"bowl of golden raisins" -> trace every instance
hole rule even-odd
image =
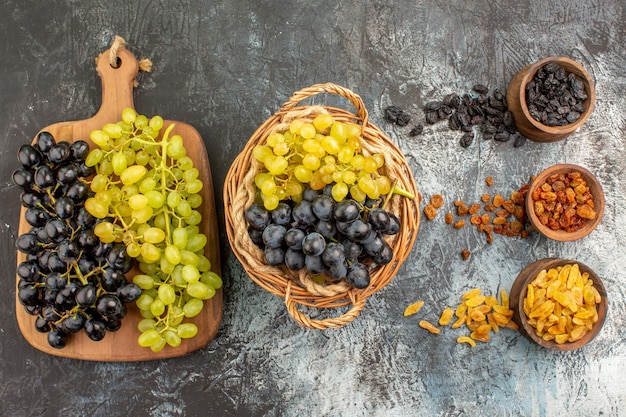
[[[557,164],[546,169],[537,176],[531,183],[526,198],[526,210],[529,221],[538,231],[548,238],[559,241],[573,241],[586,236],[594,230],[601,220],[604,210],[605,200],[602,188],[596,177],[588,170],[580,166],[572,164]]]
[[[555,258],[546,258],[532,263],[522,270],[514,282],[510,292],[510,306],[514,313],[513,320],[518,324],[520,333],[532,341],[545,348],[563,351],[578,349],[587,344],[599,334],[605,320],[608,305],[605,287],[597,274],[589,267],[578,261]]]

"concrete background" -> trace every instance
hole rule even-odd
[[[521,1],[269,1],[129,1],[64,0],[46,1],[4,0],[0,2],[0,179],[0,257],[5,274],[0,282],[0,416],[618,416],[626,414],[626,285],[624,279],[626,183],[625,175],[626,5],[623,0]],[[82,119],[92,116],[100,105],[100,81],[95,72],[94,57],[109,47],[115,34],[122,36],[135,56],[153,60],[153,73],[141,75],[134,102],[139,112],[189,122],[203,134],[213,171],[219,216],[225,293],[224,317],[217,338],[203,350],[176,359],[139,363],[98,363],[56,358],[32,349],[20,334],[14,314],[15,248],[19,212],[18,189],[10,182],[18,146],[29,142],[40,128],[57,121]],[[508,193],[549,165],[565,162],[585,166],[600,178],[606,197],[606,214],[592,235],[574,243],[557,243],[534,233],[526,240],[496,236],[491,246],[472,227],[454,231],[442,218],[423,220],[412,254],[390,285],[370,299],[360,317],[344,328],[322,332],[301,328],[290,319],[281,300],[258,287],[245,274],[228,247],[223,226],[222,186],[228,167],[253,132],[297,90],[318,82],[335,82],[361,94],[372,120],[405,151],[423,197],[443,193],[448,209],[454,200],[478,201],[487,175],[496,178],[490,192]],[[392,127],[383,120],[383,108],[393,103],[410,112],[415,123],[423,121],[422,105],[451,92],[467,93],[476,82],[505,91],[511,77],[523,66],[550,55],[568,56],[582,63],[596,82],[596,107],[589,121],[565,141],[548,144],[529,142],[521,147],[477,139],[467,150],[458,146],[458,136],[443,124],[428,126],[420,137],[409,137],[407,128]],[[516,332],[504,330],[473,350],[454,341],[462,332],[448,330],[435,337],[417,326],[420,317],[434,322],[445,305],[456,305],[462,292],[476,286],[491,294],[507,289],[525,264],[546,257],[574,258],[592,267],[604,280],[609,300],[608,318],[600,335],[588,346],[576,352],[557,353],[534,346]],[[421,298],[427,303],[418,317],[402,318],[404,307]],[[472,250],[468,262],[459,258],[460,249]]]

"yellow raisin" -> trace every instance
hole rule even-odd
[[[406,307],[404,312],[404,316],[409,316],[415,314],[423,307],[424,303],[425,302],[420,300]]]
[[[483,295],[479,294],[467,300],[466,301],[466,305],[467,303],[468,307],[475,307],[481,304],[485,301],[486,297]]]
[[[450,308],[448,307],[443,310],[439,320],[439,324],[442,326],[448,325],[450,322],[454,314],[454,311]]]
[[[442,331],[429,322],[425,320],[421,320],[419,323],[419,326],[429,331],[430,333],[434,334],[438,334]]]
[[[475,341],[470,338],[470,337],[465,336],[461,336],[457,338],[457,343],[462,344],[460,343],[465,343],[469,344],[473,349],[476,345]]]

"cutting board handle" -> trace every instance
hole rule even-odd
[[[120,120],[123,108],[134,108],[133,95],[134,82],[138,73],[139,68],[138,61],[132,53],[124,48],[120,48],[116,51],[118,66],[113,68],[110,61],[111,48],[105,51],[97,58],[97,70],[102,82],[102,100],[100,108],[93,118],[94,119],[105,121]]]

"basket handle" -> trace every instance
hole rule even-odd
[[[349,100],[356,110],[356,114],[361,121],[363,126],[367,126],[368,118],[368,113],[361,97],[350,90],[344,87],[331,83],[325,83],[323,84],[316,84],[298,91],[293,94],[288,101],[283,104],[280,109],[280,112],[288,112],[298,105],[301,101],[309,97],[322,93],[330,93],[339,95]]]
[[[285,303],[289,314],[300,326],[321,330],[332,328],[339,328],[351,322],[358,316],[365,306],[365,299],[355,300],[353,296],[350,297],[353,305],[349,310],[339,317],[320,320],[311,319],[303,313],[297,309],[297,303],[294,299],[290,297],[290,292],[291,283],[289,283],[286,290]]]

